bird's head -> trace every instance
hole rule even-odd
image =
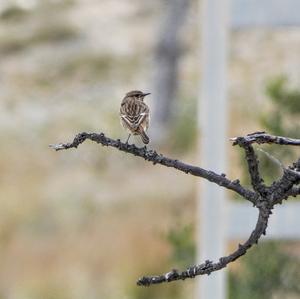
[[[135,90],[128,92],[126,95],[126,97],[134,97],[138,99],[143,101],[144,97],[150,94],[151,93],[143,93],[142,91],[136,90]]]

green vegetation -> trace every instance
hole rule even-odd
[[[187,225],[183,227],[170,230],[167,236],[167,239],[172,248],[171,259],[171,264],[179,267],[180,268],[185,268],[189,265],[193,265],[195,262],[196,253],[196,249],[194,235],[194,225]]]
[[[300,262],[297,256],[291,257],[287,254],[282,244],[278,242],[265,242],[260,244],[255,249],[250,251],[245,257],[241,259],[240,265],[241,269],[237,272],[230,272],[229,281],[229,298],[236,299],[258,299],[262,298],[266,299],[271,298],[275,294],[285,293],[284,298],[290,293],[300,294],[300,269],[299,271]],[[279,76],[270,81],[266,87],[266,93],[268,96],[270,106],[270,110],[260,116],[260,121],[262,125],[262,129],[271,134],[287,136],[295,138],[300,138],[300,89],[295,89],[289,86],[287,78],[283,76]],[[281,171],[281,167],[277,164],[264,153],[257,151],[260,162],[260,170],[266,183],[270,183],[280,175]],[[288,166],[292,161],[296,159],[296,153],[291,147],[274,145],[268,145],[264,146],[258,146]],[[243,174],[248,177],[246,169]]]
[[[299,269],[300,263],[297,256],[291,257],[287,252],[287,247],[284,247],[282,243],[276,241],[272,242],[262,242],[239,261],[237,270],[229,272],[229,298],[234,299],[271,299],[275,295],[279,295],[284,294],[285,299],[289,295],[300,295],[300,273]],[[300,138],[300,90],[289,87],[286,77],[281,76],[272,80],[267,84],[266,91],[269,100],[270,108],[268,112],[260,116],[260,121],[264,129],[269,133],[276,135],[282,135],[296,138]],[[170,230],[167,239],[172,248],[171,253],[170,264],[179,268],[183,268],[194,263],[196,247],[193,235],[193,226],[187,226],[180,229],[176,229]],[[186,105],[186,109],[182,111],[178,122],[174,132],[178,138],[173,139],[176,144],[176,148],[183,150],[187,149],[186,144],[190,145],[194,143],[193,137],[196,129],[195,123],[191,121],[192,117],[195,113],[194,105]],[[269,182],[278,176],[281,170],[279,166],[263,153],[258,152],[261,170],[266,181]],[[287,163],[292,161],[296,156],[294,151],[288,147],[268,146],[264,149],[278,159]],[[171,298],[182,298],[178,294]],[[245,170],[245,175],[249,176]],[[293,243],[288,246],[293,247]]]
[[[194,225],[186,225],[179,228],[178,227],[170,229],[170,230],[165,237],[167,241],[171,248],[170,256],[169,261],[161,262],[157,264],[156,269],[152,270],[154,274],[155,273],[162,273],[168,269],[174,268],[179,269],[185,269],[189,265],[193,265],[195,262],[196,249],[194,237]],[[191,286],[187,280],[184,284],[177,283],[157,285],[157,286],[149,288],[134,288],[130,289],[130,294],[132,298],[145,299],[157,298],[174,299],[187,298],[187,294],[192,290]],[[149,269],[141,271],[148,271]]]
[[[66,41],[73,38],[78,37],[77,31],[71,26],[66,24],[60,23],[58,24],[49,24],[46,26],[39,28],[39,30],[32,36],[31,37],[29,41],[30,42],[34,45],[39,43],[48,42],[55,42]]]
[[[260,244],[255,249],[250,251],[242,260],[240,267],[242,267],[235,272],[229,272],[229,294],[228,298],[235,299],[269,299],[274,298],[274,294],[284,294],[281,298],[287,298],[290,294],[300,295],[300,273],[299,269],[300,263],[296,256],[292,256],[282,250],[283,246],[278,242],[267,241]]]
[[[291,87],[286,76],[277,76],[267,83],[265,92],[267,96],[269,108],[259,116],[258,120],[261,125],[261,130],[264,130],[270,134],[295,138],[300,138],[300,89],[298,89]],[[297,149],[288,146],[268,145],[255,146],[263,151],[256,151],[260,161],[260,170],[263,178],[266,184],[269,184],[278,178],[282,172],[281,167],[269,157],[264,151],[271,155],[277,160],[281,161],[284,165],[288,165],[297,158]],[[245,167],[242,180],[243,184],[250,185],[249,177]],[[241,163],[244,165],[244,152],[240,150]]]
[[[94,53],[88,52],[90,53],[81,53],[80,55],[73,57],[68,61],[67,61],[60,67],[57,75],[64,77],[72,75],[78,72],[86,74],[93,78],[99,78],[99,76],[107,77],[113,74],[116,76],[116,66],[118,69],[118,75],[127,74],[131,74],[134,70],[140,61],[140,57],[136,57],[127,59],[118,59],[112,55],[107,55]]]
[[[19,21],[26,17],[28,15],[28,11],[20,7],[15,5],[11,5],[3,10],[0,14],[0,20],[3,21]]]
[[[289,86],[287,77],[283,76],[279,76],[271,80],[267,85],[266,90],[271,106],[270,110],[262,115],[260,119],[263,128],[270,134],[286,136],[294,138],[300,138],[300,90]],[[270,183],[274,179],[279,176],[282,170],[278,165],[263,153],[259,153],[260,162],[260,166],[263,176],[265,179],[266,183]],[[270,154],[287,165],[296,158],[296,149],[289,147],[282,147],[274,145],[262,147]]]
[[[77,37],[78,35],[75,29],[71,26],[66,24],[57,23],[55,24],[50,24],[44,25],[38,28],[33,32],[27,35],[13,36],[8,35],[0,38],[1,43],[0,46],[0,53],[4,55],[10,54],[10,55],[22,50],[44,43],[49,43],[65,41]]]

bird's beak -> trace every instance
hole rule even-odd
[[[150,93],[144,93],[143,96],[146,96],[152,94]]]

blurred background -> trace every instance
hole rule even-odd
[[[0,0],[0,132],[1,136],[0,157],[0,298],[26,299],[126,298],[130,299],[171,298],[195,298],[195,280],[142,288],[135,285],[136,279],[142,275],[163,273],[173,268],[182,269],[194,263],[196,255],[197,179],[163,167],[155,166],[123,153],[86,142],[77,149],[56,153],[48,148],[48,144],[70,140],[81,131],[102,132],[113,138],[126,139],[127,135],[120,126],[118,117],[120,101],[127,91],[137,88],[153,94],[145,99],[152,109],[151,145],[164,154],[194,164],[198,162],[197,105],[201,75],[200,58],[201,6],[197,0],[155,0],[151,1],[125,0]],[[255,24],[245,1],[239,0],[231,11],[233,20],[229,38],[228,77],[228,93],[230,117],[228,136],[242,135],[257,130],[265,130],[270,133],[300,138],[300,29],[297,16],[288,12],[299,12],[300,6],[298,1],[286,1],[284,6],[278,6],[282,1],[269,0],[266,8],[277,7],[286,17],[279,21],[281,26],[260,11]],[[263,242],[238,261],[231,265],[227,276],[228,298],[240,299],[261,298],[300,298],[300,243],[296,240],[285,241],[273,240]],[[242,151],[231,147],[228,141],[228,173],[231,178],[241,177],[244,184],[249,184]],[[262,174],[269,183],[281,174],[278,166],[260,152]],[[269,146],[265,149],[288,165],[299,153],[296,149]],[[226,246],[227,254],[235,247],[238,241],[230,241]],[[131,139],[137,144],[142,145],[138,139]],[[229,193],[232,200],[241,201]]]

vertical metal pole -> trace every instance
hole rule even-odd
[[[226,155],[227,129],[226,75],[227,53],[228,18],[229,0],[202,0],[202,40],[201,44],[202,54],[202,72],[199,111],[199,122],[201,162],[201,166],[219,173],[226,172]],[[208,259],[214,261],[225,254],[226,234],[226,206],[224,189],[206,181],[202,181],[199,185],[199,211],[198,262],[202,262]],[[226,288],[225,273],[223,269],[208,276],[198,277],[197,299],[224,299],[226,296]]]

